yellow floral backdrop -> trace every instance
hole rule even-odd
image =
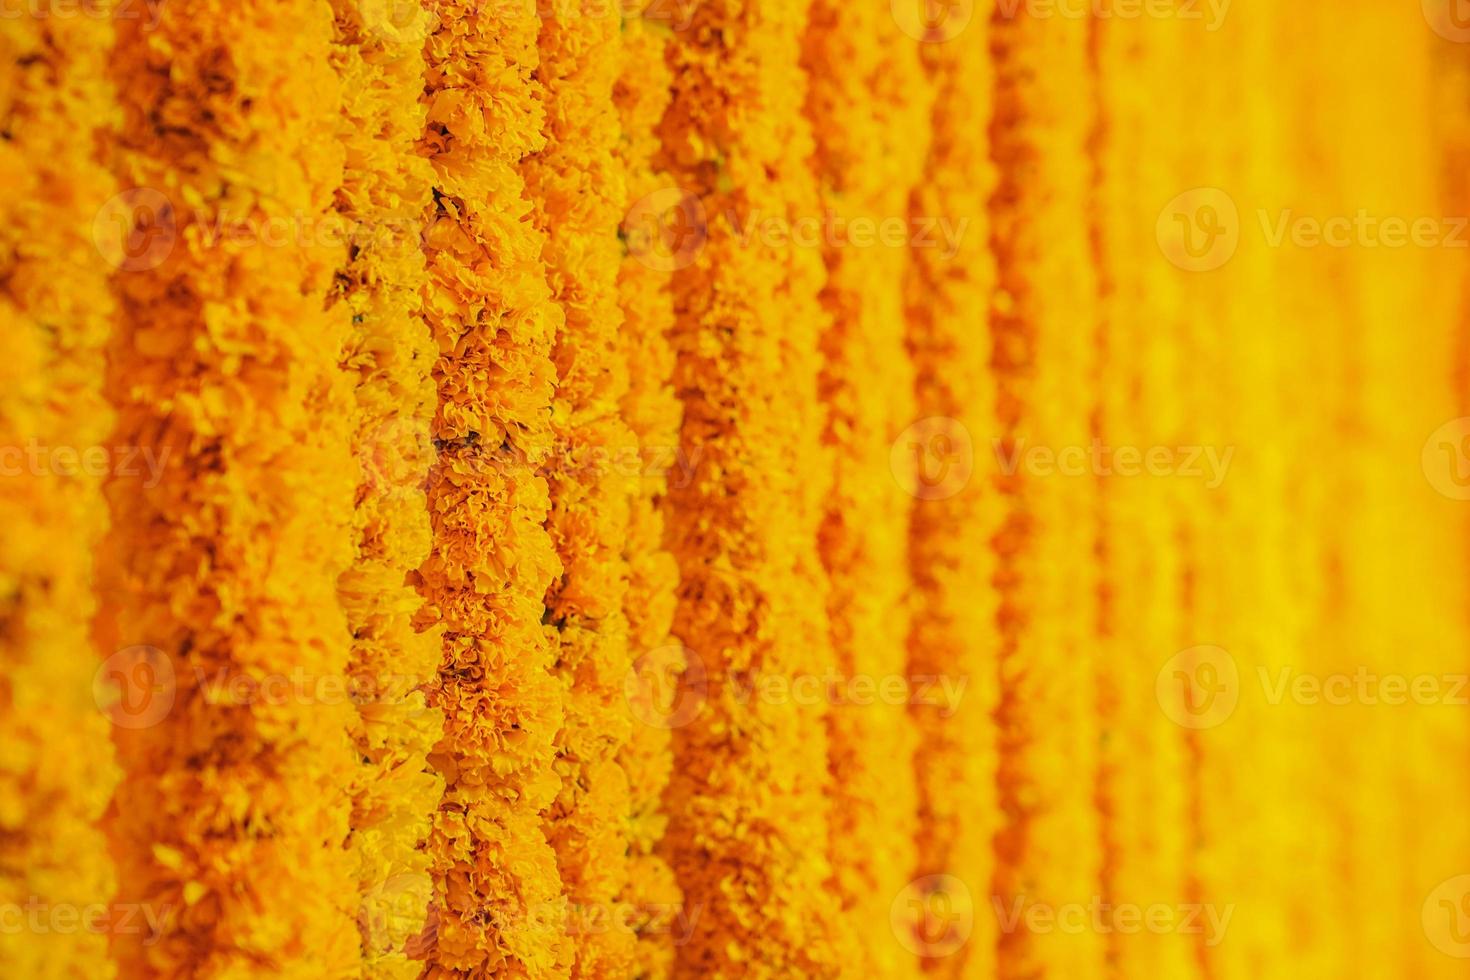
[[[0,28],[0,974],[17,978],[945,978],[949,980],[1383,980],[1470,977],[1470,13],[1456,0],[203,0],[5,0]]]

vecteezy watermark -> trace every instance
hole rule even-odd
[[[687,267],[697,259],[708,237],[708,230],[704,208],[698,197],[677,187],[665,187],[646,194],[631,205],[623,220],[620,231],[630,255],[646,267],[658,272],[672,272]]]
[[[1379,216],[1360,208],[1351,215],[1330,215],[1325,217],[1297,214],[1292,208],[1270,209],[1257,209],[1257,216],[1265,242],[1274,249],[1289,244],[1298,248],[1328,247],[1341,249],[1353,247],[1398,249],[1407,247],[1461,249],[1470,247],[1470,239],[1466,233],[1470,218],[1458,217],[1420,216],[1411,219],[1398,216]]]
[[[1470,43],[1470,4],[1463,0],[1420,0],[1424,18],[1434,33],[1447,40],[1456,43]]]
[[[1161,211],[1156,223],[1156,239],[1165,257],[1178,268],[1195,272],[1211,271],[1224,265],[1234,254],[1239,244],[1240,232],[1239,214],[1233,199],[1220,188],[1200,187],[1183,192],[1169,201]]]
[[[938,249],[944,259],[954,258],[971,220],[967,217],[843,214],[830,209],[814,214],[793,216],[767,213],[757,209],[744,213],[729,209],[714,217],[728,232],[727,239],[741,249],[760,248],[778,251],[788,248],[823,249]],[[695,263],[718,224],[713,224],[701,200],[695,195],[673,186],[651,192],[633,203],[621,224],[621,234],[631,257],[655,271],[673,272]]]
[[[364,892],[358,909],[358,926],[366,951],[380,955],[402,947],[405,941],[423,928],[433,896],[433,883],[425,872],[406,871],[391,875]]]
[[[915,40],[926,43],[941,43],[954,39],[968,26],[975,14],[975,0],[890,0],[890,11],[895,22],[904,33]]]
[[[947,416],[933,416],[918,421],[907,427],[892,443],[890,453],[890,469],[897,483],[905,492],[919,500],[929,501],[946,499],[959,493],[969,484],[975,465],[974,444],[968,429],[958,420]]]
[[[169,447],[131,446],[48,446],[31,437],[24,445],[0,445],[0,478],[20,477],[24,475],[41,476],[136,477],[146,475],[143,486],[150,489],[157,486],[169,454]]]
[[[1443,496],[1456,500],[1470,500],[1470,417],[1461,417],[1444,423],[1429,436],[1421,450],[1421,467],[1431,486]]]
[[[1143,904],[1102,900],[1098,895],[1081,902],[1051,903],[1032,901],[1023,895],[1006,902],[996,895],[991,899],[1001,934],[1011,934],[1021,931],[1036,935],[1059,933],[1068,935],[1097,934],[1200,935],[1206,947],[1214,947],[1223,941],[1236,907],[1232,903],[1222,907],[1207,903],[1177,903],[1158,902]]]
[[[947,719],[955,715],[970,678],[944,675],[844,675],[834,670],[823,674],[803,673],[789,674],[767,673],[737,677],[732,680],[733,698],[742,706],[750,704],[847,707],[877,705],[934,707],[940,718]]]
[[[704,447],[637,445],[614,446],[571,442],[559,436],[540,446],[529,447],[485,438],[473,430],[455,438],[433,438],[428,420],[396,417],[360,434],[354,447],[364,485],[377,492],[411,489],[426,490],[452,459],[453,472],[458,476],[540,478],[550,481],[573,480],[587,485],[605,480],[647,479],[664,481],[672,490],[688,487],[704,454]]]
[[[778,250],[789,245],[801,248],[889,248],[938,249],[942,259],[950,259],[956,254],[970,222],[968,217],[902,216],[841,215],[830,209],[821,214],[789,218],[779,215],[764,214],[757,209],[742,217],[733,211],[727,211],[723,218],[734,234],[735,241],[744,249],[755,245]]]
[[[1460,249],[1470,247],[1470,218],[1458,216],[1415,216],[1379,215],[1360,207],[1351,214],[1311,215],[1298,213],[1292,208],[1258,208],[1255,212],[1262,243],[1269,248],[1351,248],[1372,249],[1433,248]],[[1243,232],[1239,211],[1233,197],[1217,187],[1200,187],[1175,196],[1161,211],[1156,224],[1156,238],[1163,253],[1172,264],[1187,271],[1204,272],[1222,267],[1237,251]]]
[[[1462,874],[1441,882],[1427,896],[1421,908],[1421,924],[1427,938],[1436,949],[1448,956],[1461,959],[1470,958],[1470,874]]]
[[[1066,477],[1096,476],[1129,478],[1140,476],[1203,479],[1206,489],[1217,489],[1224,480],[1235,451],[1235,447],[1195,446],[1108,446],[1095,437],[1088,446],[1072,445],[1059,447],[1028,445],[1024,436],[1010,439],[992,439],[992,445],[1002,473],[1010,477],[1019,470],[1030,476],[1043,478],[1058,475]]]
[[[1428,706],[1439,705],[1470,706],[1470,675],[1454,673],[1432,674],[1380,674],[1360,665],[1350,672],[1310,673],[1287,666],[1272,670],[1258,666],[1257,673],[1267,704],[1277,705],[1285,701],[1301,705]]]
[[[98,708],[118,727],[126,729],[145,729],[157,724],[167,716],[173,707],[176,693],[176,677],[171,658],[155,647],[147,645],[135,645],[119,650],[108,657],[98,666],[93,679],[93,696]]]
[[[163,192],[149,187],[132,187],[119,192],[102,205],[93,221],[93,243],[106,262],[122,273],[146,271],[162,265],[182,241],[197,250],[224,249],[239,251],[252,248],[339,249],[421,242],[425,223],[411,218],[386,218],[369,222],[353,220],[335,212],[309,213],[300,210],[288,214],[242,213],[181,208]]]
[[[1220,725],[1233,714],[1239,699],[1240,688],[1238,667],[1233,657],[1223,648],[1211,645],[1200,645],[1180,651],[1168,659],[1157,674],[1155,688],[1156,698],[1166,716],[1183,727],[1193,729],[1207,729]]]
[[[591,902],[556,901],[542,903],[523,909],[487,909],[486,918],[497,932],[580,937],[619,933],[668,936],[675,947],[684,946],[690,941],[703,911],[703,903]]]
[[[143,271],[157,267],[172,253],[178,231],[176,218],[171,201],[159,191],[144,186],[124,189],[102,205],[93,221],[93,242],[103,259],[116,269],[123,272]]]
[[[143,21],[142,30],[147,33],[155,30],[160,22],[162,10],[167,0],[116,0],[106,3],[95,0],[0,0],[0,21],[30,18],[38,20],[61,19],[88,19],[102,21]]]
[[[172,922],[175,906],[171,904],[100,902],[80,904],[48,901],[31,895],[24,903],[0,902],[0,934],[42,934],[73,935],[84,933],[103,935],[142,936],[142,946],[153,946]]]
[[[1022,18],[1041,20],[1054,19],[1116,21],[1165,20],[1186,22],[1202,22],[1206,31],[1212,32],[1220,30],[1232,0],[996,0],[995,9],[998,17],[1009,21]]]
[[[1470,706],[1470,674],[1453,672],[1435,673],[1380,673],[1361,664],[1349,670],[1323,672],[1305,671],[1290,665],[1274,667],[1258,665],[1253,675],[1260,688],[1261,704],[1274,707],[1287,703],[1306,707],[1385,706]],[[1227,721],[1247,692],[1236,659],[1222,647],[1206,645],[1188,648],[1167,659],[1156,678],[1156,697],[1167,717],[1185,728],[1200,729],[1213,728]]]
[[[196,666],[192,670],[194,686],[207,706],[236,707],[251,705],[280,706],[286,705],[317,706],[388,704],[403,706],[416,713],[428,710],[421,689],[426,680],[418,676],[362,673],[354,674],[314,673],[297,666],[286,672],[252,673],[226,668],[209,671]]]
[[[890,925],[896,939],[909,953],[927,959],[939,959],[952,955],[964,946],[973,931],[975,911],[971,892],[961,879],[949,874],[930,874],[912,880],[894,899],[890,907]]]
[[[703,659],[694,651],[676,643],[656,648],[641,655],[631,666],[624,679],[624,695],[633,716],[639,721],[652,727],[673,729],[687,725],[698,717],[709,697],[709,680]]]
[[[369,673],[315,673],[298,666],[282,672],[251,672],[224,665],[210,670],[195,664],[182,676],[190,681],[182,688],[181,675],[171,657],[153,645],[134,645],[118,651],[105,659],[94,674],[93,690],[96,706],[118,727],[129,729],[150,728],[166,719],[183,693],[210,707],[277,706],[397,705],[416,715],[429,710],[423,690],[425,679],[417,676]]]

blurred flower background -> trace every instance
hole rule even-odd
[[[7,977],[950,978],[958,980],[1470,977],[1470,11],[1461,0],[301,0],[9,0],[0,6],[0,312],[0,966]]]

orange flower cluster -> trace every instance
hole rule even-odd
[[[1090,225],[1078,217],[1090,214],[1096,81],[1089,60],[1087,21],[1047,23],[1022,17],[994,25],[995,96],[992,152],[1001,171],[990,210],[997,275],[993,331],[997,427],[1011,440],[1027,438],[1050,447],[1086,446],[1092,436],[1091,393],[1096,383],[1096,286]],[[1019,472],[999,484],[1007,509],[996,541],[1003,565],[996,578],[1000,602],[997,796],[1004,822],[997,835],[993,897],[1003,905],[1020,899],[1060,907],[1093,890],[1101,875],[1100,834],[1092,781],[1077,774],[1097,771],[1094,646],[1100,578],[1093,557],[1097,544],[1094,476],[1031,480]],[[1009,980],[1045,973],[1082,976],[1101,959],[1102,934],[1012,929],[998,938],[996,975]],[[1031,107],[1057,105],[1062,98],[1074,104],[1068,112],[1034,112]]]
[[[660,701],[658,710],[646,715],[634,710],[635,723],[617,758],[628,780],[628,879],[620,901],[634,913],[629,923],[638,936],[635,975],[652,978],[668,976],[675,950],[666,923],[669,911],[681,909],[681,893],[665,855],[659,851],[669,820],[662,798],[673,767],[672,733],[666,722],[673,707]],[[669,338],[675,322],[667,268],[625,248],[616,283],[624,325],[618,340],[630,377],[619,408],[637,441],[640,461],[677,455],[682,407],[666,380],[672,377],[675,356]],[[667,466],[643,468],[632,499],[622,549],[629,576],[623,607],[628,629],[631,687],[640,706],[656,673],[680,666],[658,652],[675,650],[671,639],[679,569],[665,542],[665,503],[670,477]],[[628,209],[669,189],[654,163],[660,149],[657,127],[669,103],[670,73],[663,56],[669,39],[656,23],[630,15],[622,23],[622,57],[613,96],[621,125],[621,138],[615,150],[623,171]]]
[[[988,447],[975,442],[997,429],[995,351],[1001,342],[975,327],[974,310],[989,302],[997,286],[986,210],[996,187],[987,136],[970,121],[996,84],[987,54],[989,30],[983,19],[951,42],[924,51],[924,72],[933,92],[927,158],[908,207],[916,214],[971,216],[971,226],[953,256],[932,249],[916,250],[907,276],[905,344],[916,371],[915,417],[936,424],[917,423],[899,447],[908,482],[921,502],[909,512],[909,567],[916,595],[907,644],[909,674],[967,677],[972,689],[953,717],[945,720],[930,706],[911,707],[920,741],[914,764],[919,791],[915,907],[905,910],[898,927],[918,937],[912,945],[928,956],[926,966],[946,976],[978,978],[993,976],[996,934],[981,897],[995,866],[992,838],[998,829],[997,742],[993,713],[997,706],[998,654],[1005,649],[1010,623],[999,613],[1006,594],[1000,496],[990,485],[968,493],[966,471]],[[973,931],[964,943],[946,922],[953,915]],[[976,591],[975,582],[993,584]]]
[[[426,113],[419,101],[424,65],[419,34],[382,31],[382,24],[351,0],[337,0],[334,65],[344,84],[339,138],[348,152],[335,208],[350,236],[347,262],[337,271],[327,309],[346,309],[352,323],[340,356],[343,370],[356,380],[353,449],[360,468],[355,503],[356,559],[338,580],[338,595],[354,640],[349,672],[359,717],[349,733],[362,764],[355,776],[349,849],[356,858],[364,972],[375,977],[416,977],[422,965],[409,957],[425,924],[431,887],[423,841],[443,791],[443,781],[427,761],[442,736],[442,714],[428,706],[424,690],[437,675],[441,642],[436,630],[418,630],[413,619],[423,601],[407,579],[427,558],[431,544],[424,477],[434,457],[428,429],[437,397],[431,371],[437,352],[422,313],[427,276],[417,228],[432,200],[430,163],[417,151]]]
[[[418,573],[428,606],[423,621],[444,627],[443,658],[431,702],[444,712],[444,734],[431,759],[447,783],[428,842],[434,891],[426,976],[564,977],[573,958],[573,942],[562,931],[566,896],[543,816],[562,790],[555,766],[565,715],[565,684],[551,672],[560,654],[559,634],[544,616],[544,598],[563,570],[547,522],[552,506],[547,479],[530,466],[502,465],[506,457],[540,460],[553,451],[554,346],[565,319],[548,283],[544,255],[548,237],[535,226],[521,162],[546,146],[541,84],[536,80],[540,18],[520,10],[490,19],[468,0],[437,5],[438,28],[427,38],[424,150],[434,169],[433,200],[423,235],[430,283],[423,309],[440,353],[434,371],[440,395],[431,435],[438,456],[427,489],[434,550]]]
[[[630,738],[632,722],[622,688],[630,666],[628,621],[624,609],[630,569],[623,553],[636,487],[635,474],[603,463],[637,456],[638,440],[619,412],[629,388],[629,368],[619,336],[624,326],[616,288],[622,252],[613,234],[626,206],[623,165],[616,153],[621,129],[613,94],[622,64],[615,42],[622,25],[615,9],[610,5],[574,11],[553,11],[541,21],[537,77],[544,87],[546,145],[524,164],[528,194],[536,205],[535,222],[546,234],[544,257],[554,299],[563,312],[552,352],[558,387],[551,408],[553,451],[548,477],[552,505],[547,524],[563,570],[546,594],[544,619],[560,634],[556,670],[566,711],[553,767],[562,789],[546,815],[547,837],[555,849],[569,907],[565,927],[583,933],[574,948],[573,976],[592,978],[626,977],[632,972],[636,941],[624,900],[629,883],[629,784],[617,755]]]
[[[106,63],[114,32],[107,20],[7,19],[0,21],[0,132],[0,172],[7,190],[0,208],[0,305],[7,343],[0,368],[0,443],[10,448],[34,443],[70,450],[43,470],[15,465],[8,459],[0,512],[0,745],[0,904],[7,912],[7,926],[0,930],[0,962],[12,976],[110,976],[105,934],[26,933],[13,927],[12,913],[35,901],[80,907],[109,896],[117,884],[98,823],[117,780],[105,719],[93,703],[92,680],[99,667],[87,638],[87,623],[96,608],[92,555],[108,519],[98,477],[81,463],[104,446],[112,416],[103,394],[105,345],[116,304],[107,284],[108,267],[91,242],[93,219],[115,189],[110,174],[89,152],[94,141],[116,118]]]
[[[835,666],[843,677],[906,677],[909,580],[886,572],[909,564],[909,498],[894,494],[889,464],[891,434],[903,431],[916,418],[915,366],[906,349],[905,284],[913,254],[908,247],[853,249],[834,239],[822,245],[827,280],[820,296],[825,312],[818,391],[827,411],[823,441],[832,447],[834,480],[824,506],[817,540],[829,589],[827,608]],[[910,193],[924,178],[927,133],[933,93],[916,44],[908,43],[888,9],[831,0],[814,2],[803,38],[803,65],[811,82],[804,108],[815,138],[814,168],[823,209],[841,219],[910,214]],[[890,905],[913,877],[919,860],[913,840],[896,833],[919,811],[913,764],[924,722],[911,720],[906,704],[877,704],[867,709],[835,708],[828,717],[831,812],[828,849],[833,875],[829,888],[844,917],[854,924],[852,965],[868,976],[898,975],[915,966],[914,953],[892,940]],[[873,759],[869,746],[884,746],[884,758]],[[935,758],[929,744],[923,758]]]
[[[352,649],[337,582],[350,563],[356,466],[350,455],[352,394],[338,360],[350,327],[346,307],[325,310],[338,256],[291,241],[273,246],[241,236],[215,237],[213,229],[325,217],[342,182],[343,150],[336,140],[342,83],[331,63],[333,16],[327,5],[284,3],[244,6],[185,0],[162,11],[157,24],[121,19],[111,63],[122,114],[115,142],[115,169],[147,234],[131,237],[114,279],[120,305],[108,355],[108,394],[118,413],[114,443],[147,448],[166,463],[153,481],[115,473],[107,487],[113,526],[99,554],[100,650],[125,657],[123,667],[151,670],[150,717],[113,732],[124,775],[106,819],[119,876],[118,904],[155,913],[163,932],[119,929],[112,948],[124,975],[172,977],[270,972],[280,976],[343,974],[359,962],[357,871],[346,849],[357,764],[348,732],[358,725],[350,702],[311,685],[303,696],[280,696],[280,679],[345,677]]]
[[[1469,750],[1470,265],[1452,243],[1470,203],[1470,39],[1445,0],[1406,5],[1151,2],[740,0],[166,0],[30,0],[0,9],[0,310],[8,330],[0,409],[0,966],[5,977],[681,980],[685,978],[1215,980],[1278,977],[1449,980],[1470,954],[1470,783],[1455,768]],[[1307,243],[1300,221],[1358,229],[1357,213],[1440,228],[1442,247]]]
[[[751,248],[735,230],[762,212],[790,221],[817,211],[820,198],[807,159],[815,147],[801,111],[805,86],[798,39],[807,4],[723,1],[698,6],[689,30],[677,33],[669,49],[673,97],[662,123],[664,160],[693,203],[679,210],[714,216],[734,212],[736,222],[708,220],[701,248],[672,280],[676,313],[674,386],[685,403],[681,442],[705,450],[690,482],[670,493],[669,530],[682,576],[674,632],[697,660],[707,700],[701,712],[675,732],[675,772],[665,803],[680,819],[669,827],[670,856],[688,908],[697,899],[701,913],[675,957],[680,975],[833,976],[845,954],[846,923],[829,912],[824,888],[833,875],[827,852],[830,807],[826,720],[821,706],[740,697],[752,678],[820,675],[834,666],[817,534],[831,478],[817,395],[821,337],[829,319],[818,298],[824,278],[822,252],[793,245]]]

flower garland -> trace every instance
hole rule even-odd
[[[974,123],[989,114],[988,98],[994,85],[989,58],[988,6],[978,4],[967,27],[947,42],[923,46],[924,69],[934,91],[927,158],[907,207],[912,221],[942,218],[965,230],[951,255],[931,247],[912,249],[906,294],[907,324],[905,342],[915,370],[914,419],[942,419],[937,430],[900,449],[913,471],[908,478],[916,493],[909,510],[909,566],[916,593],[908,644],[908,675],[962,679],[968,687],[948,719],[933,705],[915,704],[909,709],[920,736],[914,762],[919,798],[917,851],[910,896],[918,905],[897,923],[929,972],[952,977],[989,977],[993,974],[996,932],[984,901],[993,867],[992,838],[996,829],[996,731],[991,715],[996,704],[997,594],[991,585],[998,566],[992,543],[1001,519],[999,498],[988,483],[986,461],[977,457],[994,427],[996,392],[989,335],[975,328],[976,311],[989,308],[995,288],[995,263],[989,252],[989,199],[994,180],[985,128]],[[973,471],[966,482],[947,474],[943,467],[968,465]],[[942,926],[953,915],[953,928]]]
[[[652,652],[670,649],[679,571],[674,557],[665,544],[665,506],[670,480],[682,481],[692,460],[678,454],[682,404],[669,384],[676,360],[668,338],[675,322],[668,272],[630,248],[623,256],[616,283],[625,326],[619,337],[625,363],[634,368],[621,401],[622,414],[638,440],[639,482],[631,505],[623,555],[628,567],[628,586],[623,603],[633,662]],[[671,913],[688,912],[670,866],[658,849],[670,819],[661,802],[673,768],[672,737],[662,715],[638,718],[618,757],[629,783],[629,876],[621,900],[633,910],[631,922],[639,937],[635,975],[653,980],[669,976],[677,931],[669,925]],[[663,190],[666,178],[653,167],[660,145],[656,129],[668,105],[671,76],[664,57],[667,31],[624,7],[620,72],[614,92],[623,137],[617,150],[626,179],[627,210]],[[672,450],[675,454],[672,468],[666,463]]]
[[[1288,21],[1236,13],[1218,36],[1178,3],[1074,18],[992,3],[921,7],[949,20],[920,39],[898,6],[815,0],[513,4],[458,0],[171,0],[164,6],[42,0],[0,18],[0,172],[9,178],[0,243],[0,302],[10,326],[0,403],[0,612],[0,961],[17,976],[667,978],[671,976],[1248,979],[1288,961],[1300,977],[1451,976],[1470,847],[1470,783],[1445,774],[1470,744],[1464,712],[1445,704],[1310,700],[1292,679],[1379,676],[1451,685],[1464,674],[1469,517],[1420,447],[1470,409],[1463,251],[1263,241],[1274,220],[1367,212],[1404,219],[1465,214],[1470,57],[1449,42],[1446,0],[1404,13],[1301,5]],[[1234,199],[1240,241],[1218,269],[1186,271],[1153,222],[1168,195],[1196,186]],[[1231,452],[1218,486],[1183,475],[1042,471],[1025,450],[1086,448]],[[905,677],[911,704],[845,702],[831,681]],[[906,221],[907,244],[834,238],[861,217]],[[1225,717],[1198,728],[1176,706],[1183,695],[1230,700]],[[1207,645],[1225,652],[1207,673],[1170,655]],[[933,678],[964,685],[944,707],[919,699]],[[1161,931],[1146,918],[1158,905],[1201,915]],[[1075,930],[1069,913],[1095,899],[1114,913]],[[1179,85],[1189,77],[1254,79],[1247,88]],[[644,697],[646,653],[671,687]]]
[[[6,348],[0,380],[0,445],[6,448],[0,514],[6,528],[0,553],[0,718],[4,749],[0,764],[0,898],[8,925],[0,934],[0,960],[12,976],[114,976],[106,947],[113,909],[76,933],[14,927],[14,912],[91,909],[111,902],[115,872],[97,823],[118,776],[108,742],[108,722],[93,699],[92,678],[99,669],[86,633],[94,609],[93,548],[108,520],[95,465],[113,416],[102,397],[102,353],[115,305],[107,287],[108,267],[90,239],[94,218],[115,187],[95,154],[96,138],[116,123],[116,103],[105,72],[112,31],[109,6],[100,5],[91,17],[59,16],[46,3],[38,15],[7,16],[0,24],[0,47],[6,52],[0,83],[0,170],[7,190],[0,211],[0,313],[6,325]],[[39,464],[16,463],[33,445],[46,453]]]
[[[546,817],[546,835],[555,849],[569,906],[566,929],[574,939],[573,977],[614,978],[631,974],[636,940],[621,898],[628,885],[629,781],[616,756],[631,734],[632,721],[622,688],[630,665],[628,626],[623,610],[629,571],[623,554],[637,478],[626,464],[637,455],[637,439],[618,413],[630,380],[619,337],[623,324],[617,288],[621,251],[616,232],[624,203],[624,175],[616,154],[620,126],[612,95],[621,64],[619,11],[609,3],[548,10],[542,17],[537,76],[545,105],[545,146],[522,166],[536,224],[547,235],[543,253],[554,298],[564,313],[552,352],[558,381],[551,411],[554,452],[548,471],[552,506],[547,525],[564,571],[545,596],[546,620],[558,630],[560,646],[555,672],[563,686],[566,719],[557,739],[556,769],[562,790]]]
[[[824,706],[747,696],[751,684],[825,673],[834,665],[825,614],[825,579],[815,541],[832,469],[819,441],[823,425],[816,387],[825,317],[818,296],[824,279],[818,250],[741,242],[737,225],[765,215],[784,221],[815,213],[819,199],[807,163],[813,144],[801,113],[806,82],[797,60],[807,4],[723,1],[698,5],[667,47],[674,96],[661,126],[664,164],[685,193],[684,217],[719,217],[682,228],[693,237],[688,264],[672,275],[676,314],[674,387],[685,401],[681,445],[702,453],[691,480],[670,492],[669,530],[682,575],[674,632],[702,668],[700,710],[675,732],[675,774],[665,801],[681,820],[669,826],[669,853],[688,909],[700,910],[676,956],[675,974],[837,977],[847,948],[843,921],[831,915],[822,890],[832,873],[826,854],[829,807]]]
[[[545,525],[551,508],[547,481],[535,470],[553,449],[554,343],[562,328],[562,312],[552,299],[543,261],[547,238],[534,225],[520,165],[545,145],[544,109],[535,72],[540,21],[533,11],[497,7],[492,16],[471,0],[437,4],[437,27],[426,40],[424,152],[434,168],[434,197],[424,237],[430,282],[423,310],[441,354],[433,372],[440,391],[432,434],[439,456],[428,490],[434,549],[418,575],[428,606],[421,622],[445,627],[439,682],[431,702],[444,711],[444,737],[431,759],[447,783],[429,843],[434,894],[425,976],[565,977],[573,958],[573,943],[565,934],[566,898],[542,816],[561,791],[556,741],[563,724],[564,683],[551,672],[561,647],[554,625],[543,622],[544,596],[563,570]]]
[[[1108,668],[1097,673],[1100,738],[1097,800],[1103,853],[1101,898],[1113,906],[1198,900],[1190,854],[1194,800],[1187,728],[1159,704],[1157,688],[1160,669],[1175,652],[1208,640],[1189,637],[1186,536],[1200,529],[1188,527],[1187,517],[1209,491],[1170,478],[1102,478],[1099,482],[1099,658]],[[1099,276],[1098,364],[1093,386],[1100,397],[1093,436],[1106,447],[1202,444],[1201,413],[1189,413],[1180,338],[1188,334],[1181,272],[1165,262],[1152,228],[1131,217],[1157,210],[1159,189],[1175,187],[1183,177],[1175,133],[1151,124],[1156,118],[1185,118],[1187,93],[1167,82],[1188,64],[1174,34],[1178,24],[1146,23],[1136,31],[1095,24],[1091,69],[1100,109],[1094,136],[1094,266]],[[1177,932],[1148,934],[1111,929],[1103,936],[1112,976],[1199,977],[1201,970],[1195,937]]]
[[[997,836],[993,899],[1010,907],[1018,901],[1059,906],[1092,894],[1101,875],[1100,833],[1094,804],[1097,735],[1093,685],[1097,587],[1093,563],[1077,559],[1095,549],[1096,479],[1029,473],[1022,465],[1000,482],[1009,509],[999,539],[1001,698],[995,715],[1000,729],[999,803],[1004,822]],[[1011,449],[1022,442],[1055,450],[1089,444],[1096,351],[1090,346],[1097,315],[1089,224],[1079,217],[1090,213],[1092,83],[1087,66],[1088,22],[997,17],[994,23],[995,111],[992,133],[1000,180],[990,207],[999,286],[992,320],[999,388],[997,403],[1002,436]],[[1098,971],[1103,960],[1102,936],[1018,929],[1004,932],[998,941],[998,976],[1006,980],[1046,973],[1080,977]]]
[[[415,941],[423,929],[429,901],[428,855],[421,849],[444,785],[426,759],[442,734],[442,715],[427,706],[422,688],[437,677],[441,640],[433,630],[417,632],[412,619],[422,600],[404,579],[429,556],[430,529],[424,491],[433,451],[427,436],[437,392],[429,372],[438,352],[420,313],[427,276],[419,237],[423,215],[431,203],[429,163],[416,150],[424,128],[422,36],[413,27],[427,22],[417,3],[399,9],[399,23],[387,23],[354,0],[335,0],[338,41],[332,52],[344,93],[340,138],[349,154],[336,210],[351,248],[349,262],[338,272],[328,306],[343,304],[353,324],[341,359],[346,372],[357,379],[353,443],[361,474],[356,497],[357,560],[338,580],[338,594],[353,636],[350,679],[359,715],[350,735],[362,763],[356,774],[350,848],[357,864],[364,977],[409,977],[421,972]]]
[[[834,477],[818,539],[831,589],[826,606],[839,676],[878,683],[906,678],[909,499],[890,475],[889,440],[916,419],[913,367],[905,347],[904,288],[909,249],[887,245],[863,248],[833,239],[822,243],[828,279],[820,298],[831,320],[821,339],[820,399],[830,408],[823,440],[834,448]],[[814,163],[823,212],[846,222],[907,217],[909,192],[921,176],[927,145],[914,134],[927,132],[932,94],[915,41],[903,33],[887,7],[817,0],[809,17],[803,43],[803,65],[810,79],[805,112],[817,143]],[[919,733],[906,704],[836,706],[828,716],[832,806],[828,848],[835,878],[828,884],[838,913],[855,926],[852,968],[871,976],[902,976],[915,968],[913,953],[892,934],[891,907],[908,886],[918,862],[912,829],[919,807],[913,760]]]
[[[209,0],[179,0],[157,11],[158,21],[120,20],[112,67],[124,112],[115,164],[121,186],[141,202],[133,232],[145,247],[129,254],[114,279],[122,306],[109,356],[108,392],[120,415],[114,443],[150,450],[164,464],[154,481],[115,476],[106,487],[115,525],[98,558],[104,607],[97,632],[104,652],[145,649],[157,683],[143,693],[159,714],[113,733],[125,774],[107,822],[119,872],[118,902],[161,914],[161,934],[138,931],[116,936],[113,949],[125,976],[182,977],[264,972],[289,978],[355,973],[360,962],[355,871],[347,850],[355,760],[347,733],[356,715],[342,688],[351,649],[335,586],[351,559],[355,469],[348,455],[351,393],[337,361],[348,331],[347,311],[322,312],[343,249],[316,237],[340,182],[344,157],[335,142],[341,90],[331,65],[332,11],[327,3],[218,4]]]

